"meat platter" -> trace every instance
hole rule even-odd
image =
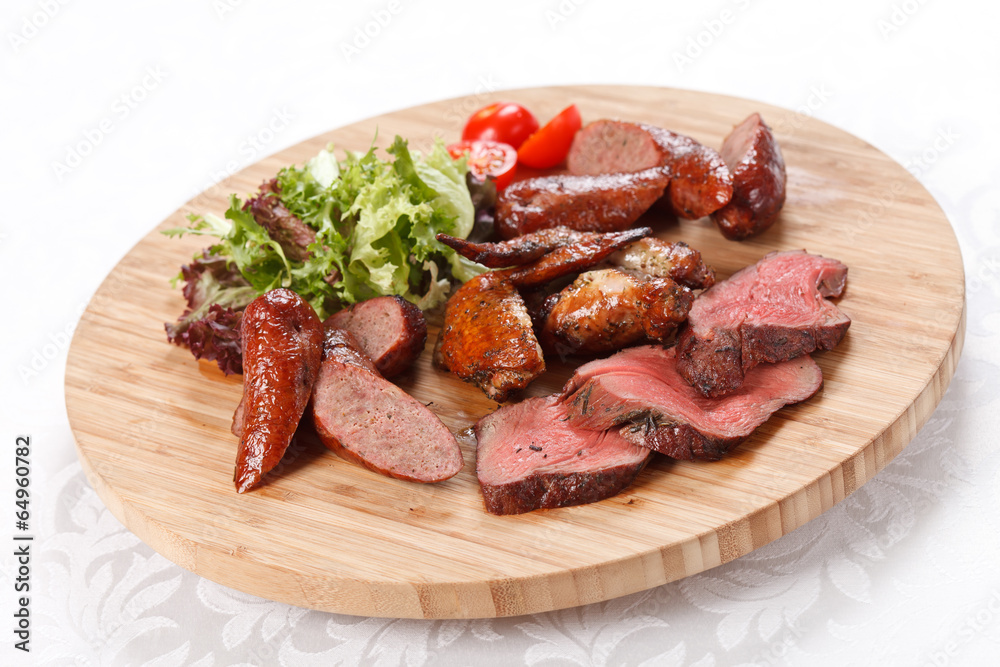
[[[84,471],[106,505],[129,529],[170,560],[206,578],[261,597],[319,610],[369,616],[426,618],[497,617],[539,612],[596,602],[657,586],[738,558],[812,520],[868,481],[910,441],[941,399],[957,365],[964,333],[964,277],[958,244],[946,217],[929,194],[903,167],[863,141],[820,121],[758,102],[696,92],[650,87],[576,86],[505,91],[501,94],[448,100],[383,115],[323,134],[252,165],[194,198],[147,235],[111,272],[93,298],[75,333],[66,371],[67,409]],[[646,467],[627,491],[598,503],[512,516],[486,514],[475,474],[474,422],[497,407],[478,390],[430,366],[431,346],[398,384],[435,412],[460,439],[465,460],[461,473],[441,484],[419,485],[382,476],[346,462],[313,442],[294,445],[266,485],[249,495],[232,492],[234,439],[228,428],[241,394],[241,381],[165,342],[162,323],[178,314],[184,302],[168,281],[202,244],[198,238],[169,239],[158,232],[179,225],[187,214],[225,210],[229,193],[249,193],[283,166],[303,162],[331,141],[340,149],[366,150],[372,136],[405,135],[413,148],[429,147],[435,135],[455,135],[457,117],[501,97],[553,114],[572,100],[587,118],[616,118],[659,124],[716,147],[738,121],[757,111],[769,120],[788,164],[788,194],[778,225],[748,241],[725,240],[707,219],[677,222],[652,209],[639,221],[661,238],[698,247],[722,279],[773,250],[802,249],[841,260],[851,268],[848,287],[838,304],[854,321],[838,348],[815,355],[825,383],[814,398],[779,412],[726,458],[716,462],[658,461]],[[576,365],[554,361],[526,393],[530,397],[556,393]],[[429,318],[429,341],[435,342],[441,322]]]

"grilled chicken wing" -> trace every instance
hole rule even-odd
[[[499,272],[507,276],[516,287],[528,289],[539,287],[558,278],[587,269],[594,266],[622,247],[649,234],[651,230],[647,226],[618,232],[590,235],[568,244],[557,248],[532,263],[503,270]]]
[[[715,282],[715,271],[703,262],[700,252],[691,248],[682,242],[673,243],[654,237],[647,237],[629,244],[609,257],[607,263],[629,270],[635,270],[655,277],[667,277],[689,288],[700,289],[711,287]]]
[[[588,238],[595,238],[602,235],[598,232],[580,232],[564,226],[559,226],[530,233],[497,243],[488,242],[476,243],[441,233],[436,235],[437,240],[447,245],[466,258],[489,268],[499,268],[523,265],[535,260],[555,249]]]
[[[479,387],[492,400],[503,403],[515,392],[525,387],[545,370],[542,352],[532,328],[532,323],[522,300],[510,278],[502,272],[489,272],[476,277],[463,284],[450,298],[446,306],[439,347],[435,352],[435,362],[438,366]]]
[[[543,348],[563,355],[578,353],[597,353],[620,349],[645,340],[661,342],[671,336],[685,319],[693,301],[693,293],[668,277],[658,277],[612,268],[583,273],[574,282],[559,293],[551,296],[543,309],[545,313],[540,335]]]

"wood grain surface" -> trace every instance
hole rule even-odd
[[[66,371],[66,404],[85,474],[113,514],[162,555],[201,576],[246,592],[303,607],[366,616],[432,618],[509,616],[550,610],[610,599],[691,575],[742,556],[815,518],[870,479],[909,442],[934,410],[954,373],[964,334],[964,276],[958,244],[946,217],[926,190],[902,167],[864,141],[817,120],[753,101],[696,92],[647,87],[575,86],[511,91],[449,100],[387,114],[321,135],[254,164],[196,197],[151,232],[115,267],[94,296],[75,333]],[[439,322],[431,322],[428,350],[399,384],[433,409],[462,442],[466,466],[444,484],[420,485],[387,478],[340,459],[314,442],[297,442],[259,490],[237,496],[232,481],[237,442],[229,429],[242,381],[166,342],[163,325],[183,311],[183,296],[167,282],[206,242],[203,238],[168,239],[158,231],[183,224],[187,213],[224,212],[229,193],[247,194],[285,165],[304,162],[330,141],[339,149],[366,150],[378,129],[378,144],[385,147],[397,133],[410,139],[411,148],[427,148],[435,135],[455,141],[469,112],[498,98],[518,101],[533,109],[543,122],[573,101],[586,121],[607,117],[656,123],[718,148],[731,127],[758,110],[775,131],[788,165],[788,198],[779,222],[763,235],[744,243],[726,241],[708,220],[673,222],[646,214],[657,235],[697,247],[723,278],[773,250],[800,248],[844,261],[849,267],[847,289],[838,306],[854,320],[845,340],[833,351],[814,355],[825,376],[824,388],[809,401],[782,410],[722,462],[672,462],[661,457],[645,469],[630,489],[601,503],[505,517],[485,513],[475,475],[475,451],[468,427],[496,406],[474,388],[429,366]],[[576,363],[549,359],[550,370],[530,388],[529,396],[557,391]]]

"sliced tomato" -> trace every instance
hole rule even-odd
[[[539,130],[532,134],[518,149],[518,161],[531,168],[542,169],[550,168],[558,165],[565,160],[575,135],[582,125],[580,113],[575,105],[571,105],[562,111]]]
[[[516,149],[533,133],[539,128],[539,123],[533,114],[522,105],[508,102],[496,102],[478,110],[470,116],[463,130],[462,141],[478,140],[494,141],[509,144]]]
[[[509,144],[493,141],[473,140],[475,141],[464,141],[449,145],[447,149],[452,157],[456,159],[464,154],[468,155],[467,162],[468,168],[478,177],[484,179],[488,177],[494,180],[497,191],[501,190],[511,182],[515,174],[517,161],[517,151]]]

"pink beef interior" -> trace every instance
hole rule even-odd
[[[520,403],[505,407],[485,417],[477,427],[477,471],[481,483],[485,485],[502,485],[540,474],[594,473],[604,469],[637,464],[650,455],[649,449],[629,443],[615,431],[606,432],[583,430],[569,426],[566,421],[566,407],[554,396],[528,398]]]
[[[773,325],[791,328],[827,326],[847,319],[836,306],[823,297],[839,295],[843,291],[847,269],[841,262],[799,250],[770,254],[757,264],[745,268],[705,292],[696,299],[689,315],[689,321],[698,335],[706,335],[714,328],[736,330],[740,325],[753,326]]]
[[[628,349],[617,355],[616,370],[594,373],[578,394],[566,398],[567,405],[576,401],[570,421],[574,426],[596,430],[609,428],[615,424],[615,419],[631,413],[654,412],[671,421],[688,424],[704,434],[716,437],[747,436],[781,406],[804,400],[816,392],[822,384],[822,374],[815,362],[807,356],[775,364],[761,364],[748,372],[743,385],[736,394],[717,399],[705,398],[680,377],[676,370],[675,348],[665,349],[651,346]],[[578,416],[582,405],[578,399],[590,391],[585,416]]]

